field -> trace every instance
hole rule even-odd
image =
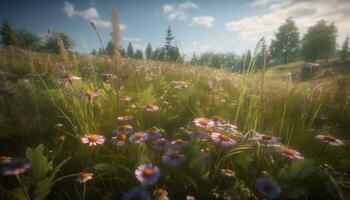
[[[148,199],[147,195],[160,199],[192,199],[299,199],[348,199],[350,186],[350,146],[348,142],[350,126],[350,80],[349,63],[340,63],[336,60],[321,64],[308,78],[300,79],[303,61],[269,68],[257,72],[251,70],[238,74],[225,69],[215,69],[201,66],[144,60],[125,59],[117,66],[113,59],[102,56],[71,56],[65,61],[57,55],[14,50],[0,50],[1,88],[0,107],[1,111],[0,136],[1,170],[16,176],[0,176],[0,199],[121,199],[132,199],[130,194],[139,194],[138,199]],[[254,69],[254,63],[249,61],[246,69]],[[24,170],[22,174],[14,173],[13,169]],[[6,165],[14,160],[16,164]]]

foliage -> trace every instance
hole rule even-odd
[[[153,50],[151,44],[149,43],[146,48],[145,52],[146,56],[146,59],[151,59],[153,56]]]
[[[349,37],[346,37],[342,46],[341,55],[341,60],[346,61],[349,56],[350,52],[349,51]]]
[[[6,47],[13,46],[15,46],[17,43],[15,31],[13,30],[11,25],[5,20],[4,20],[1,26],[1,32],[0,30],[1,40],[2,44]]]

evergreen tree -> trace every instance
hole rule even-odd
[[[190,63],[193,64],[198,64],[198,59],[195,52],[194,52],[191,59]]]
[[[120,55],[123,57],[127,56],[126,55],[126,52],[124,48],[123,47],[120,51]]]
[[[153,50],[151,44],[149,43],[146,48],[145,52],[146,56],[146,59],[151,59],[153,57],[152,53],[153,55]]]
[[[139,49],[137,49],[135,54],[135,58],[138,59],[143,59],[143,52]]]
[[[55,36],[59,35],[61,38],[63,42],[65,49],[69,51],[70,50],[74,47],[74,44],[72,40],[67,34],[63,33],[55,33],[54,35],[50,37],[47,44],[46,43],[46,48],[48,52],[55,53],[59,53],[59,46],[57,44],[57,38]]]
[[[17,30],[16,29],[15,34],[17,41],[17,46],[23,49],[28,49],[34,51],[38,50],[42,47],[40,38],[34,34],[23,29],[19,30]]]
[[[270,48],[271,54],[274,59],[281,60],[285,64],[289,63],[291,57],[296,55],[299,49],[299,33],[294,21],[290,16],[289,18],[287,18],[284,24],[280,26],[277,33],[275,33],[275,39],[272,40]]]
[[[105,48],[107,55],[111,56],[115,54],[115,50],[114,43],[111,41],[110,40],[107,44],[106,49]]]
[[[130,41],[127,48],[127,56],[131,58],[135,57],[134,56],[134,50],[132,45]]]
[[[7,47],[12,46],[16,46],[17,42],[15,32],[13,30],[11,25],[5,19],[2,24],[0,33],[1,37],[1,41],[4,46]]]
[[[153,52],[152,59],[157,60],[164,61],[166,58],[166,56],[164,48],[156,48]]]
[[[323,20],[316,22],[316,25],[313,26],[309,28],[303,38],[302,51],[302,53],[306,61],[314,61],[318,59],[325,59],[325,61],[328,61],[329,56],[335,51],[336,45],[336,37],[337,29],[334,23],[327,24],[327,22]]]
[[[345,59],[346,61],[349,55],[349,37],[346,37],[346,38],[342,46],[341,55],[341,60],[345,61]]]
[[[97,53],[95,49],[93,49],[91,53],[92,55],[96,55]]]
[[[166,32],[166,36],[165,40],[166,38],[164,49],[165,49],[165,53],[167,57],[171,57],[172,47],[171,42],[172,44],[172,41],[174,38],[172,35],[171,27],[169,26],[168,25],[167,34]]]

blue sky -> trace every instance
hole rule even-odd
[[[104,42],[108,41],[111,30],[109,23],[112,4],[117,6],[122,28],[122,43],[124,47],[130,40],[136,48],[144,49],[147,43],[151,43],[153,47],[162,46],[164,42],[165,32],[168,25],[172,27],[178,45],[183,52],[190,56],[194,52],[201,53],[209,50],[219,52],[229,52],[233,51],[239,53],[247,49],[251,49],[260,38],[264,36],[269,41],[280,24],[289,16],[294,17],[301,33],[305,33],[306,29],[320,19],[325,19],[336,23],[339,29],[338,40],[339,44],[350,32],[350,0],[337,0],[333,1],[325,0],[196,0],[188,1],[166,0],[57,0],[53,1],[45,0],[2,0],[0,10],[0,20],[6,19],[16,27],[22,27],[41,36],[50,26],[55,31],[68,33],[73,39],[75,43],[75,50],[81,52],[88,52],[98,47],[97,37],[90,27],[89,20],[95,20]]]

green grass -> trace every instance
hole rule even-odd
[[[55,55],[0,50],[0,63],[2,79],[9,80],[8,84],[17,90],[13,95],[1,94],[0,154],[15,157],[23,157],[27,147],[34,148],[40,144],[44,144],[45,148],[37,149],[39,158],[32,163],[50,159],[55,167],[64,160],[69,159],[57,174],[47,195],[48,199],[101,199],[118,198],[130,188],[141,187],[152,193],[155,188],[165,188],[173,199],[184,199],[186,195],[193,195],[199,199],[215,199],[216,192],[219,196],[226,194],[243,199],[250,199],[263,196],[254,186],[256,178],[268,177],[277,181],[282,187],[281,199],[293,198],[320,199],[346,197],[346,188],[337,175],[319,170],[319,165],[327,163],[340,172],[350,172],[349,145],[327,148],[318,160],[314,160],[324,145],[314,137],[319,134],[330,134],[343,140],[349,139],[349,127],[348,120],[350,116],[349,102],[346,98],[348,93],[348,75],[336,72],[337,76],[317,78],[317,74],[309,81],[298,82],[291,79],[286,73],[295,73],[301,69],[303,62],[298,62],[267,69],[265,78],[263,72],[236,74],[224,69],[215,69],[163,62],[127,60],[119,69],[121,80],[121,94],[133,97],[130,103],[120,102],[117,97],[117,83],[116,79],[104,80],[99,76],[99,72],[106,72],[109,66],[104,57],[79,56],[71,59],[71,63],[64,63]],[[165,130],[165,137],[169,139],[181,138],[189,141],[189,147],[183,151],[187,158],[184,163],[176,167],[170,167],[161,162],[162,153],[154,150],[150,143],[134,144],[128,142],[125,146],[118,148],[109,141],[112,136],[112,131],[121,123],[117,121],[117,116],[134,115],[135,119],[132,124],[136,130],[145,131],[155,126]],[[237,144],[229,148],[221,148],[209,139],[197,141],[179,130],[182,126],[193,131],[194,127],[192,121],[198,117],[209,117],[219,115],[229,122],[238,126]],[[282,143],[301,152],[305,156],[305,161],[289,161],[277,154],[273,147],[267,147],[251,138],[254,131],[271,133],[282,138]],[[138,165],[149,162],[161,167],[161,177],[156,186],[143,186],[135,179],[134,172]],[[23,180],[32,180],[34,184],[22,183],[32,199],[39,199],[33,190],[44,187],[38,183],[50,175],[52,168],[39,177],[30,170],[22,175]],[[1,185],[0,196],[14,198],[15,192],[22,191],[15,178],[2,176],[0,180]],[[93,132],[106,136],[105,144],[92,148],[80,142],[82,137]],[[92,170],[94,178],[85,184],[76,183],[75,176],[83,170]],[[66,72],[71,72],[82,77],[82,80],[63,83],[58,79]],[[88,89],[98,91],[98,96],[90,100],[78,94]],[[212,149],[208,161],[200,157],[200,149],[208,145]],[[170,83],[174,80],[181,80],[189,83],[189,87],[179,90]],[[224,168],[234,169],[235,178],[224,177],[219,171]],[[161,109],[151,113],[144,110],[143,106],[150,103],[156,104]],[[97,73],[83,73],[83,67],[94,65]],[[48,76],[27,76],[28,73],[41,73],[47,72]],[[328,120],[319,123],[321,114],[327,116]],[[58,129],[53,126],[58,123],[63,123],[63,127]],[[326,187],[330,187],[333,193],[327,192]],[[28,79],[29,83],[24,83],[22,79]]]

